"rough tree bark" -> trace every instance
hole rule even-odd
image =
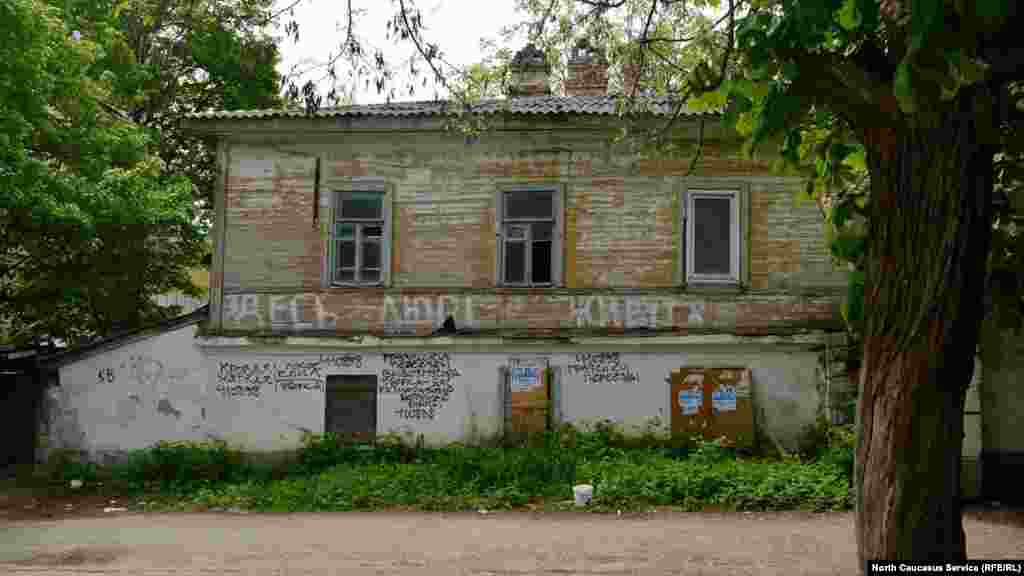
[[[983,85],[962,94],[944,110],[913,119],[914,125],[899,130],[871,128],[863,131],[871,177],[871,204],[865,299],[866,321],[857,413],[859,433],[855,474],[857,546],[862,571],[870,560],[958,560],[967,557],[959,497],[964,394],[971,378],[983,309],[984,281],[991,236],[992,173],[993,147],[981,142],[980,134],[992,125],[991,91]]]

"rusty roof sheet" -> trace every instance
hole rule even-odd
[[[474,104],[471,109],[473,113],[488,115],[501,113],[532,115],[558,114],[597,115],[615,115],[617,111],[617,96],[538,96],[498,100],[486,100]],[[346,106],[320,109],[313,116],[319,118],[374,116],[386,117],[456,115],[461,111],[458,103],[447,101],[410,102]],[[188,114],[187,118],[194,120],[300,118],[307,117],[303,109],[266,109],[258,110],[209,111]],[[637,98],[636,112],[644,112],[659,116],[671,116],[676,108],[672,100],[667,97]],[[684,107],[680,113],[684,116],[693,116],[701,114]]]

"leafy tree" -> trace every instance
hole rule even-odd
[[[280,106],[277,46],[267,31],[284,13],[272,10],[273,0],[204,0],[169,2],[162,0],[21,0],[5,8],[12,16],[0,24],[6,57],[0,71],[3,81],[0,102],[11,129],[0,143],[5,150],[1,212],[4,226],[0,278],[0,297],[7,339],[23,341],[40,334],[76,342],[120,328],[132,327],[177,311],[155,307],[149,296],[171,290],[200,295],[189,279],[188,269],[202,265],[209,245],[202,238],[209,222],[217,170],[213,144],[184,132],[178,124],[184,113],[208,109],[264,108]],[[36,17],[46,24],[38,34],[31,32]]]
[[[93,70],[108,76],[111,86],[110,101],[138,124],[146,128],[167,171],[189,178],[204,226],[209,223],[217,169],[215,148],[211,141],[185,132],[179,124],[186,113],[215,109],[222,110],[276,108],[282,105],[280,77],[276,69],[279,59],[278,46],[269,33],[270,25],[277,24],[285,11],[273,9],[273,0],[193,0],[185,3],[162,0],[53,0],[53,4],[64,9],[69,28],[103,44],[106,48],[93,64]]]
[[[200,230],[195,226],[189,180],[168,174],[149,150],[151,136],[109,103],[117,89],[111,69],[100,63],[116,51],[115,33],[109,29],[93,36],[69,29],[55,8],[39,0],[11,0],[0,3],[0,207],[0,317],[6,321],[4,338],[18,343],[40,336],[66,339],[74,343],[119,327],[132,328],[163,314],[149,296],[171,289],[196,294],[186,271],[202,257]]]
[[[1022,107],[1019,88],[1024,69],[1024,53],[1016,36],[1023,23],[1014,0],[728,0],[728,4],[713,0],[517,0],[534,40],[556,63],[580,37],[604,49],[614,67],[632,69],[640,82],[615,84],[628,96],[651,93],[675,97],[677,112],[665,126],[631,131],[651,152],[700,156],[670,130],[684,109],[722,110],[725,124],[747,138],[751,150],[779,136],[787,168],[809,176],[809,189],[827,209],[834,255],[854,268],[846,314],[863,338],[858,421],[856,532],[860,559],[959,560],[966,554],[959,498],[963,402],[971,376],[984,308],[988,267],[1008,273],[1010,298],[1020,304],[1020,232],[1006,214],[994,221],[994,192],[1008,194],[1011,207],[1019,190]],[[411,42],[436,78],[461,78],[463,71],[447,66],[412,0],[393,1],[400,40]],[[458,81],[449,82],[454,94],[471,108],[471,97]],[[627,98],[622,110],[643,105],[643,98]]]

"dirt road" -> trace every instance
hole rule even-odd
[[[253,575],[345,574],[489,575],[510,574],[582,575],[637,574],[855,574],[856,570],[851,514],[707,514],[659,513],[651,515],[541,514],[501,512],[485,514],[431,514],[359,513],[279,515],[229,514],[125,515],[28,522],[0,522],[0,574],[21,575],[121,574],[142,575],[246,574]],[[969,556],[983,558],[1024,558],[1024,527],[982,521],[965,517]]]

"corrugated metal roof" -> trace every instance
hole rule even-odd
[[[487,115],[503,113],[533,115],[556,114],[603,115],[616,115],[617,98],[613,96],[538,96],[499,100],[488,100],[473,104],[471,112]],[[459,103],[447,101],[423,101],[398,103],[358,105],[319,109],[313,117],[324,118],[371,116],[390,117],[456,115],[461,111]],[[300,109],[267,109],[255,110],[210,111],[189,114],[187,118],[196,120],[264,119],[281,118],[303,118],[307,115]],[[636,111],[661,116],[670,116],[674,111],[674,103],[668,97],[638,98]],[[700,114],[684,107],[681,115],[692,116]]]

